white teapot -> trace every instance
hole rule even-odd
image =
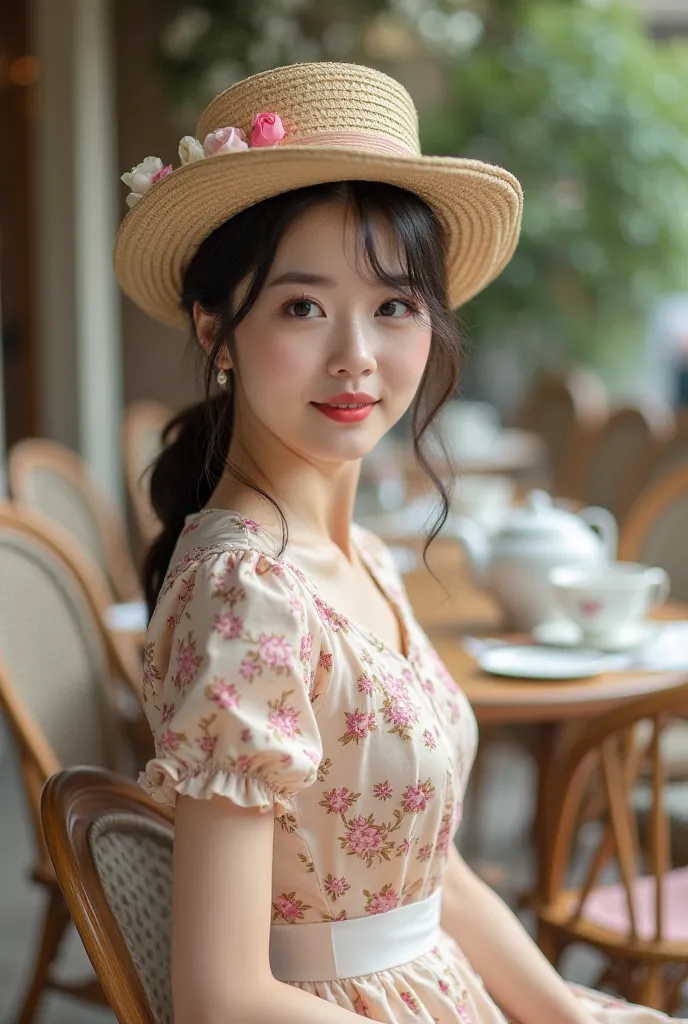
[[[527,631],[539,624],[557,617],[555,601],[547,578],[549,570],[555,566],[592,564],[615,559],[618,536],[617,525],[613,515],[603,508],[589,507],[575,513],[554,507],[551,497],[545,491],[532,491],[526,498],[525,507],[516,508],[507,515],[498,531],[492,537],[472,518],[456,517],[451,521],[450,532],[465,547],[473,579],[477,586],[490,592],[504,610],[510,627]]]

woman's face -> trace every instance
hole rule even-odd
[[[376,252],[383,267],[401,280],[398,288],[391,288],[375,279],[367,267],[353,220],[342,205],[319,205],[304,213],[284,235],[259,299],[234,334],[233,361],[236,374],[236,429],[244,445],[264,428],[292,451],[313,463],[334,463],[362,459],[394,425],[410,405],[425,369],[431,341],[431,328],[426,310],[417,308],[403,279],[403,270],[391,230],[381,219],[376,231]]]

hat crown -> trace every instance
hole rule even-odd
[[[417,111],[409,94],[401,84],[378,70],[353,64],[320,62],[290,65],[259,73],[232,86],[216,97],[201,115],[196,134],[201,141],[210,133],[224,127],[240,128],[250,137],[254,116],[262,111],[279,114],[286,133],[282,145],[299,145],[300,139],[313,145],[322,134],[324,145],[336,144],[336,136],[341,136],[341,145],[347,145],[347,136],[355,135],[373,140],[386,139],[395,149],[416,155],[420,154]]]

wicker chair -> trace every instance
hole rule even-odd
[[[69,910],[109,1002],[120,1024],[173,1024],[170,982],[170,947],[173,825],[171,812],[154,803],[133,783],[105,770],[80,767],[63,771],[48,780],[41,802],[41,812],[47,845]]]
[[[148,400],[132,402],[125,410],[123,425],[123,448],[127,487],[135,522],[142,542],[149,545],[161,528],[159,522],[151,506],[148,491],[148,479],[152,465],[161,449],[163,429],[174,417],[174,411],[164,404]]]
[[[557,964],[565,948],[572,943],[587,944],[602,953],[608,964],[597,985],[609,984],[624,997],[672,1013],[679,1007],[681,985],[688,974],[688,920],[681,910],[688,888],[688,867],[672,869],[670,835],[661,739],[665,725],[688,712],[688,683],[641,699],[602,717],[554,764],[549,778],[546,805],[548,841],[543,851],[540,893],[534,902],[539,928],[538,943],[551,961]],[[587,822],[586,831],[597,825],[596,844],[583,865],[577,842],[579,813],[589,782],[599,777],[603,805],[596,823]],[[646,828],[639,828],[637,786],[649,793],[649,807],[644,810]],[[601,884],[602,873],[611,871],[611,879]],[[645,726],[643,743],[639,740],[641,724]]]
[[[94,487],[87,465],[76,453],[56,442],[40,438],[28,438],[16,443],[9,452],[8,473],[11,495],[17,505],[42,515],[70,535],[96,564],[110,586],[113,601],[126,602],[140,600],[140,585],[129,549],[124,526],[117,513]]]
[[[50,973],[70,919],[44,845],[39,809],[40,792],[47,778],[64,766],[82,763],[108,765],[133,773],[136,769],[133,745],[139,750],[138,763],[153,746],[139,704],[141,665],[134,651],[127,645],[115,641],[104,624],[102,613],[109,600],[106,586],[77,548],[61,533],[47,529],[45,521],[8,505],[0,505],[0,680],[0,709],[4,711],[19,759],[27,809],[33,828],[36,857],[31,879],[48,892],[42,934],[30,982],[17,1020],[22,1024],[33,1021],[45,988],[53,988],[90,1001],[103,1001],[98,986],[91,982],[84,986],[65,986]],[[121,702],[122,687],[126,687],[128,702]]]

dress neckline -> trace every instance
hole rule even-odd
[[[338,617],[346,621],[350,627],[381,649],[406,665],[410,666],[412,651],[412,635],[402,603],[392,597],[378,576],[374,562],[364,544],[359,543],[357,535],[360,529],[357,524],[352,523],[351,540],[363,567],[386,601],[398,623],[402,650],[396,650],[381,638],[378,634],[364,626],[348,615],[338,612],[337,608],[329,602],[323,601]],[[250,519],[235,510],[212,507],[208,507],[186,516],[185,523],[187,524],[213,513],[235,523],[251,534],[258,534],[272,539],[270,533],[259,522]],[[281,556],[281,561],[292,569],[314,594],[320,595],[319,588],[303,571],[289,559]]]

